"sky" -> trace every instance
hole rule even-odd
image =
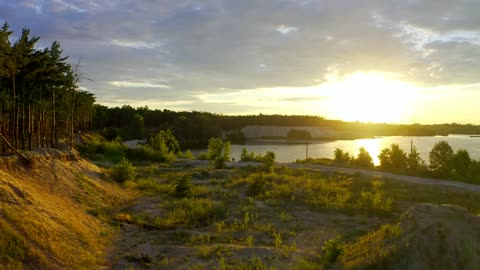
[[[480,118],[476,110],[480,102],[480,2],[476,0],[266,0],[77,0],[0,0],[0,22],[8,22],[18,38],[23,27],[29,28],[33,36],[40,36],[39,47],[47,47],[57,39],[73,64],[80,62],[80,71],[84,77],[79,86],[95,94],[98,103],[110,106],[130,105],[134,107],[147,106],[153,109],[187,110],[206,111],[224,114],[306,114],[350,121],[405,123],[465,123],[480,124]]]

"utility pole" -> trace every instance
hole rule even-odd
[[[410,152],[412,155],[413,151],[413,134],[409,134],[411,135],[411,143]],[[416,127],[415,126],[416,119],[416,115],[414,112],[413,119],[413,124],[412,128]]]
[[[308,140],[306,140],[306,160],[308,160],[308,144],[309,144]]]

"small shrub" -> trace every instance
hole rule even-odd
[[[274,152],[270,151],[268,151],[263,158],[263,164],[264,168],[267,172],[271,173],[274,171],[275,157],[276,157]]]
[[[209,140],[208,147],[208,151],[206,155],[206,158],[211,161],[210,162],[211,166],[212,166],[216,169],[226,168],[224,167],[226,166],[225,162],[230,161],[231,146],[229,141],[224,142],[219,138],[210,138]]]
[[[373,168],[374,166],[373,161],[369,153],[365,148],[361,147],[359,150],[359,152],[356,159],[354,160],[354,164],[359,167],[364,168]]]
[[[368,191],[363,191],[360,193],[360,197],[358,201],[358,207],[367,215],[375,213],[387,213],[391,212],[393,199],[386,197],[384,192],[381,188],[383,183],[379,181],[372,181],[372,190]]]
[[[208,153],[202,152],[198,154],[197,159],[200,160],[207,160],[207,154]]]
[[[111,168],[111,177],[116,181],[120,183],[122,183],[128,180],[132,180],[135,178],[136,174],[136,169],[132,165],[127,159],[123,158],[121,161]]]
[[[254,196],[261,195],[265,190],[266,182],[264,178],[263,174],[256,174],[251,177],[252,178],[253,178],[247,187],[247,195],[251,196],[253,195]]]
[[[174,193],[176,197],[183,198],[188,197],[190,196],[192,191],[191,176],[189,176],[185,175],[174,182]]]
[[[118,162],[124,158],[125,158],[125,152],[126,148],[121,142],[115,141],[111,141],[113,142],[107,142],[103,144],[104,150],[103,154],[105,160],[113,162]]]
[[[326,261],[327,264],[331,264],[336,262],[340,256],[344,253],[345,249],[345,243],[343,243],[341,239],[341,235],[337,235],[336,237],[325,242],[323,246],[322,245],[322,250],[324,253],[324,257]]]
[[[280,233],[273,233],[273,235],[275,239],[275,247],[277,248],[281,248],[282,246],[282,238]]]
[[[177,156],[178,158],[187,159],[193,159],[194,157],[194,156],[191,151],[187,149],[186,151],[182,153],[183,152],[178,152]]]

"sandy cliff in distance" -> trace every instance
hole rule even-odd
[[[114,205],[128,196],[114,184],[101,179],[102,173],[101,169],[82,159],[73,151],[59,151],[50,149],[27,155],[34,161],[27,164],[15,156],[0,157],[0,269],[100,269],[105,267],[105,248],[108,244],[113,233],[111,227],[100,221],[102,211],[106,211]]]
[[[344,136],[343,132],[338,131],[330,127],[299,127],[277,126],[247,126],[240,130],[245,134],[247,139],[259,139],[267,137],[287,137],[288,133],[291,129],[308,131],[311,135],[313,139],[320,138],[324,139],[327,138],[331,138],[331,139],[343,137]]]

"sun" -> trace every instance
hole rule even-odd
[[[336,81],[331,84],[332,94],[332,108],[334,116],[338,119],[349,121],[388,123],[407,123],[411,118],[414,113],[415,94],[416,92],[414,86],[397,79],[391,74],[376,72],[358,72],[349,75],[341,80]]]

